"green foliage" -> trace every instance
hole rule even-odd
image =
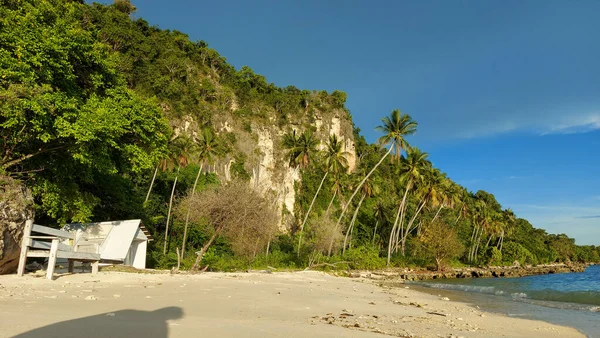
[[[518,243],[512,242],[507,242],[504,247],[502,254],[502,259],[504,264],[508,265],[512,265],[515,261],[522,265],[527,264],[537,264],[537,260],[531,253],[531,252]]]
[[[341,258],[342,260],[350,262],[348,266],[352,269],[367,269],[372,270],[385,268],[386,263],[385,258],[379,257],[379,251],[376,247],[368,246],[359,246],[361,247],[348,249],[345,254]]]
[[[494,247],[492,247],[489,251],[489,257],[488,262],[487,264],[491,266],[498,266],[502,265],[503,257],[502,253],[498,248]]]

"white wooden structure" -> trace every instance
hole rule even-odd
[[[28,220],[24,229],[21,248],[19,263],[17,272],[20,277],[25,273],[25,266],[27,257],[48,257],[48,264],[46,276],[47,279],[52,279],[57,259],[63,258],[68,260],[69,268],[69,272],[73,271],[73,261],[92,262],[92,274],[97,273],[100,259],[99,248],[97,243],[88,241],[88,237],[80,231],[74,232],[69,232],[55,229],[35,224],[33,224],[33,220]],[[36,232],[39,235],[31,235]]]
[[[98,244],[98,251],[101,260],[100,264],[107,263],[112,264],[119,263],[139,269],[145,269],[147,245],[148,242],[153,240],[150,234],[139,219],[135,220],[130,220],[114,221],[80,224],[67,224],[62,229],[71,233],[81,232],[87,235],[88,241],[93,241]]]

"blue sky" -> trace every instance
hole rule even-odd
[[[394,108],[409,114],[419,123],[418,133],[409,141],[430,153],[433,163],[470,190],[484,189],[494,194],[503,206],[512,208],[518,215],[553,233],[566,233],[576,239],[578,244],[600,244],[600,19],[600,2],[595,0],[565,1],[541,0],[515,1],[280,1],[238,1],[140,0],[132,2],[139,8],[136,15],[162,28],[179,30],[188,34],[192,40],[205,40],[237,67],[247,65],[279,86],[293,85],[305,89],[343,90],[348,93],[347,105],[366,138],[373,143],[378,136],[373,129]]]

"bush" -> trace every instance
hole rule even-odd
[[[386,262],[385,258],[379,257],[379,253],[377,248],[372,246],[360,246],[360,247],[347,250],[345,254],[342,256],[342,260],[350,262],[348,266],[352,269],[367,269],[371,270],[384,268],[386,266]]]
[[[502,262],[507,265],[512,265],[517,260],[521,265],[526,264],[537,265],[537,258],[528,250],[521,245],[517,243],[513,242],[508,242],[504,244],[502,255]]]
[[[502,265],[502,253],[499,249],[495,247],[492,247],[488,249],[488,262],[487,264],[491,266],[498,266]]]

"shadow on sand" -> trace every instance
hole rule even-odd
[[[63,338],[70,337],[102,338],[117,337],[136,337],[167,338],[169,332],[167,320],[171,320],[183,318],[183,310],[178,307],[166,307],[153,311],[124,310],[60,322],[42,327],[14,336],[16,338],[42,338],[59,337]]]

